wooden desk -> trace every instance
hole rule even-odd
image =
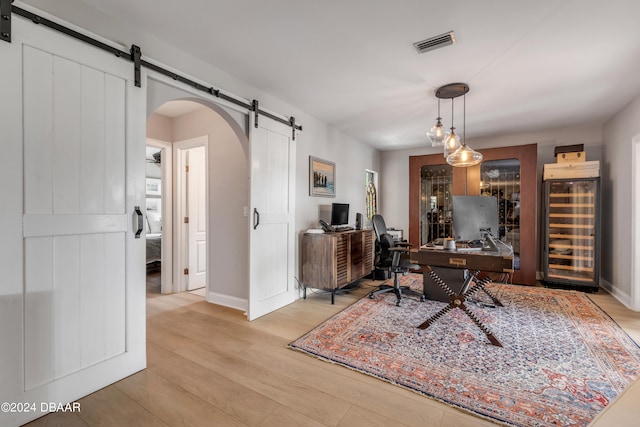
[[[484,251],[471,252],[454,250],[435,249],[424,247],[411,251],[411,258],[412,262],[420,265],[422,271],[430,276],[436,284],[442,288],[451,299],[450,303],[420,325],[419,329],[425,329],[453,309],[458,308],[464,311],[467,315],[482,331],[493,345],[502,347],[502,345],[487,326],[468,308],[465,302],[469,297],[481,290],[485,292],[497,306],[502,306],[502,303],[485,287],[491,280],[478,278],[478,274],[482,271],[509,273],[513,272],[513,250],[500,243],[498,252]],[[460,291],[456,294],[430,267],[444,267],[470,270]]]
[[[411,251],[411,256],[412,262],[422,265],[456,268],[494,272],[509,273],[513,272],[513,251],[503,247],[499,252],[483,251],[466,252],[455,250],[433,249],[422,246],[420,249],[415,249]]]

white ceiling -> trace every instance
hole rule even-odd
[[[547,0],[525,1],[503,0],[207,0],[82,0],[87,4],[152,34],[277,97],[381,150],[422,145],[426,143],[425,132],[432,125],[437,114],[436,88],[447,83],[464,82],[472,88],[466,97],[466,138],[602,122],[640,93],[640,0]],[[413,42],[454,30],[457,44],[421,55],[414,50]],[[450,127],[451,103],[443,100],[442,109],[445,126]],[[462,102],[456,102],[456,127],[461,134]]]

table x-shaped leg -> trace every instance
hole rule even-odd
[[[498,298],[491,292],[485,286],[493,281],[488,278],[480,279],[476,276],[481,272],[477,269],[473,274],[476,285],[473,289],[476,290],[483,290],[486,295],[491,299],[496,306],[504,307],[504,306]]]
[[[463,310],[467,315],[486,336],[492,344],[501,347],[503,347],[499,340],[495,337],[489,328],[466,306],[465,301],[467,298],[482,288],[491,298],[491,296],[484,286],[479,286],[480,279],[476,279],[477,271],[468,275],[462,288],[463,292],[459,294],[454,293],[448,285],[430,268],[427,273],[440,288],[444,290],[451,299],[450,303],[417,327],[424,330],[450,311],[456,308]],[[472,281],[476,283],[476,286],[470,287]],[[496,305],[503,305],[495,299]]]

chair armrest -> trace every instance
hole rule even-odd
[[[409,248],[407,247],[392,247],[388,249],[390,253],[391,252],[409,253]]]
[[[413,244],[409,242],[403,241],[395,241],[394,244],[394,246],[413,246]]]

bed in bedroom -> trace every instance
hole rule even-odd
[[[146,261],[147,269],[154,268],[159,268],[161,264],[161,250],[162,236],[161,217],[160,213],[147,212],[147,222],[146,245]]]

